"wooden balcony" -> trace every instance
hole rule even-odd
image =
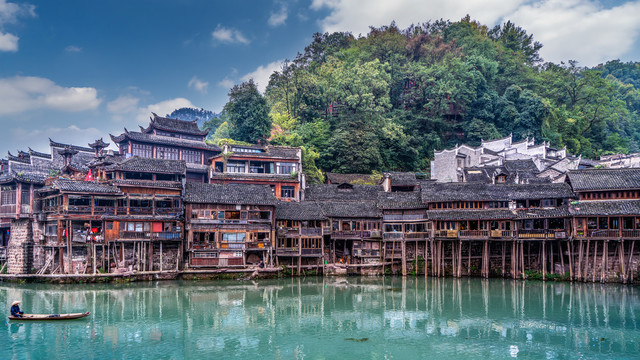
[[[383,221],[409,221],[426,220],[428,215],[424,214],[409,214],[405,215],[387,214],[388,215],[383,215]]]
[[[302,256],[322,256],[322,249],[318,248],[304,248],[301,250]]]
[[[588,239],[616,239],[620,238],[629,239],[636,239],[640,238],[640,230],[620,229],[587,229],[585,235],[585,230],[576,230],[576,238]]]
[[[404,233],[402,232],[385,232],[384,234],[383,232],[383,237],[385,240],[389,240],[391,241],[396,240],[394,241],[399,241],[404,239]]]
[[[322,228],[302,228],[301,231],[301,235],[304,236],[322,236],[323,234]]]
[[[168,240],[179,240],[183,237],[180,232],[150,232],[128,231],[120,231],[119,236],[119,240],[153,240],[157,241]]]
[[[518,233],[518,237],[522,239],[546,239],[548,235],[548,230],[542,229],[533,229],[531,230],[519,230]]]
[[[490,233],[490,237],[493,238],[512,238],[516,235],[516,231],[512,230],[491,230]]]
[[[458,236],[458,230],[436,230],[435,233],[435,237],[453,238],[457,238]]]
[[[298,256],[299,254],[299,249],[296,247],[291,247],[287,248],[276,248],[276,255],[279,256]]]
[[[489,235],[489,230],[460,230],[458,233],[458,237],[461,239],[488,239]]]
[[[4,205],[0,206],[0,217],[15,217],[16,213],[16,206],[15,204],[13,205]]]
[[[249,242],[245,243],[246,247],[244,247],[248,250],[262,250],[267,249],[271,247],[271,243],[268,241],[257,241],[255,242]]]

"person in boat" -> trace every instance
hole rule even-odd
[[[12,316],[20,318],[24,313],[25,312],[21,311],[19,305],[20,301],[15,301],[12,303],[11,310],[10,309],[11,313]]]

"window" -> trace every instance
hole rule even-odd
[[[0,200],[0,204],[3,205],[12,205],[16,204],[16,193],[15,189],[11,189],[10,187],[3,187],[1,193]]]
[[[295,196],[295,187],[291,186],[282,186],[281,189],[281,198],[294,198]]]
[[[227,164],[227,173],[245,173],[245,162],[237,161],[228,161]]]
[[[182,151],[183,159],[186,163],[190,163],[199,164],[202,162],[201,156],[201,152],[200,151],[190,150],[184,150]]]
[[[506,181],[506,176],[504,175],[498,175],[496,179],[496,183],[505,183]]]
[[[106,230],[113,230],[113,222],[111,221],[107,222],[106,223]]]
[[[290,174],[296,171],[296,164],[294,163],[276,163],[277,171],[278,174]]]
[[[222,241],[225,242],[244,242],[246,234],[244,233],[222,233]]]
[[[147,158],[153,158],[153,145],[137,144],[134,143],[132,146],[132,155]]]
[[[155,156],[159,159],[174,160],[178,160],[179,158],[179,150],[176,148],[162,147],[158,147],[157,150],[157,156]]]

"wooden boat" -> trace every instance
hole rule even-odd
[[[22,317],[9,316],[9,320],[65,320],[76,319],[85,317],[89,316],[90,312],[83,313],[79,313],[59,314],[23,314]]]

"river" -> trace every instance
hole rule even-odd
[[[0,284],[0,304],[4,304],[7,314],[12,300],[22,300],[22,309],[30,313],[58,313],[91,311],[91,317],[76,320],[41,322],[4,321],[0,330],[0,359],[6,359],[133,359],[218,359],[222,358],[267,359],[393,359],[435,358],[439,360],[470,358],[486,359],[513,358],[538,359],[640,358],[640,290],[631,286],[528,281],[434,278],[318,278],[247,281],[184,281],[112,284]]]

